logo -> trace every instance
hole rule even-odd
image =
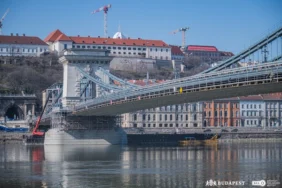
[[[245,185],[245,181],[221,181],[217,180],[219,181],[215,181],[211,179],[207,181],[206,182],[205,186],[243,186]]]
[[[252,186],[260,186],[264,187],[266,185],[266,181],[265,180],[262,180],[258,181],[252,181]]]
[[[216,186],[217,184],[217,182],[212,180],[211,178],[210,181],[209,179],[206,183],[206,186]]]

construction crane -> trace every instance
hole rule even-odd
[[[9,9],[7,9],[7,10],[4,14],[0,21],[0,35],[2,35],[2,30],[3,22],[5,18],[9,11]]]
[[[176,34],[178,32],[182,32],[182,49],[181,47],[182,51],[184,51],[186,44],[185,40],[186,42],[186,36],[185,38],[186,34],[186,31],[189,30],[189,27],[183,27],[185,28],[181,28],[174,31],[169,34]]]
[[[106,5],[92,12],[92,14],[94,14],[101,11],[104,11],[104,37],[108,37],[107,30],[107,13],[109,9],[110,7],[111,9],[111,4],[107,5]]]

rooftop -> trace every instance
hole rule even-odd
[[[0,44],[18,44],[35,45],[47,45],[46,43],[39,38],[38,37],[30,36],[21,36],[15,35],[17,36],[11,35],[0,35]]]
[[[59,30],[57,29],[51,33],[46,37],[44,41],[46,42],[65,41],[69,41],[74,43],[75,44],[90,44],[107,45],[111,45],[130,46],[141,46],[160,47],[169,47],[166,43],[160,40],[150,40],[138,38],[139,39],[121,38],[103,38],[99,36],[97,37],[93,37],[87,36],[89,37],[73,36],[68,36],[63,33]]]
[[[170,45],[171,49],[172,56],[173,55],[179,55],[184,56],[184,55],[179,46]]]
[[[187,50],[190,51],[205,51],[216,52],[219,50],[214,46],[209,46],[195,45],[188,45]]]

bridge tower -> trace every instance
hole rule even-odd
[[[97,78],[97,82],[101,81],[105,83],[109,82],[109,78],[104,75],[102,78],[98,70],[101,66],[104,69],[108,70],[110,62],[112,57],[108,56],[108,50],[77,50],[71,49],[73,50],[65,50],[64,55],[58,60],[63,66],[64,73],[63,80],[62,107],[73,107],[76,103],[80,102],[82,96],[85,91],[83,91],[87,86],[89,87],[87,95],[92,98],[95,98],[102,95],[101,88],[96,84],[92,82],[90,83],[87,78],[82,74],[87,74],[93,77],[93,79]]]

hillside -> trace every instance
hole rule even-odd
[[[62,82],[63,74],[63,70],[62,66],[58,62],[58,58],[54,56],[47,56],[43,57],[16,57],[12,58],[2,57],[0,60],[1,61],[0,68],[0,94],[6,94],[10,93],[15,94],[20,94],[23,92],[26,94],[31,94],[35,93],[38,99],[38,103],[41,104],[41,92],[45,89],[51,85],[56,82]],[[6,61],[6,64],[2,64]]]

